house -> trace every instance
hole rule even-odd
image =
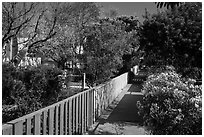
[[[53,59],[45,57],[43,54],[39,52],[34,54],[27,53],[28,49],[29,48],[24,45],[26,45],[25,40],[26,42],[27,38],[22,38],[12,37],[3,47],[3,62],[11,62],[11,61],[17,66],[36,66],[40,64],[55,66],[57,66],[57,64]],[[76,60],[70,60],[64,65],[66,65],[68,69],[79,68],[83,67],[83,63],[80,62],[79,59],[74,59]],[[79,55],[83,54],[83,47],[78,46],[76,49],[76,53]]]
[[[11,61],[14,57],[16,54],[17,56],[18,50],[18,42],[17,37],[11,37],[11,39],[4,44],[3,47],[2,52],[3,50],[3,62],[7,62]]]
[[[34,55],[30,54],[27,53],[28,48],[24,45],[27,43],[23,42],[27,40],[27,38],[22,38],[12,37],[3,47],[3,62],[10,62],[12,61],[15,65],[20,66],[28,66],[28,65],[32,66],[36,66],[40,64],[42,64],[42,60],[43,56],[41,53],[38,53]]]

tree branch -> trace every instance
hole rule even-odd
[[[7,5],[3,4],[4,10],[6,11],[7,15],[7,20],[9,24],[7,30],[2,39],[2,46],[3,46],[5,42],[9,40],[9,39],[15,35],[17,35],[20,31],[22,27],[32,20],[32,18],[36,15],[34,14],[25,20],[24,22],[20,23],[20,25],[14,27],[14,22],[21,16],[16,17],[16,18],[11,16],[10,13],[10,12],[6,6]],[[31,4],[30,9],[26,11],[23,15],[25,15],[29,13],[33,8],[33,5],[35,4]],[[11,3],[12,11],[13,13],[15,8],[16,3]],[[15,34],[9,34],[13,31],[16,31]]]
[[[34,42],[28,46],[28,51],[34,46],[37,44],[45,42],[51,38],[57,33],[55,31],[54,33],[49,35],[45,38]],[[40,47],[41,46],[36,46],[36,48]]]
[[[36,26],[35,24],[34,34],[31,38],[30,34],[29,37],[27,40],[20,43],[19,44],[27,43],[28,41],[32,41],[37,35],[37,30],[39,23],[39,22],[43,15],[46,10],[45,10],[42,12],[41,13],[38,18],[37,21]]]
[[[37,30],[39,23],[40,20],[44,14],[44,12],[47,10],[43,10],[39,16],[35,26],[34,32],[37,33]]]
[[[24,12],[25,13],[18,15],[20,16],[15,17],[14,20],[26,15],[27,14],[33,10],[37,4],[36,5],[33,3],[32,2],[28,10]]]
[[[55,27],[57,18],[55,16],[54,19],[52,27],[49,32],[46,38],[39,40],[36,41],[29,45],[28,50],[28,51],[34,46],[39,43],[41,43],[45,42],[51,38],[57,33],[55,32],[53,32]],[[40,47],[41,46],[37,46],[36,48]]]
[[[11,21],[8,28],[6,33],[4,35],[2,39],[2,46],[3,46],[5,42],[9,40],[11,36],[7,36],[9,35],[11,31],[12,25],[12,24],[15,22]]]

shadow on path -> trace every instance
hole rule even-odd
[[[142,117],[139,116],[137,112],[138,112],[138,110],[136,106],[137,101],[141,101],[142,99],[142,95],[140,94],[136,95],[138,94],[131,94],[127,93],[129,94],[125,94],[122,99],[116,107],[117,108],[114,108],[112,112],[106,121],[109,122],[134,122],[141,123],[142,121]],[[131,91],[130,93],[132,93]]]
[[[105,135],[103,134],[110,134],[108,135],[115,134],[120,135],[124,134],[135,135],[142,134],[146,134],[145,127],[141,126],[143,121],[142,117],[138,115],[138,110],[136,106],[137,101],[142,101],[142,97],[143,97],[142,93],[140,92],[141,88],[141,85],[136,85],[128,84],[122,92],[104,112],[100,117],[98,120],[98,122],[89,134],[96,134],[94,135],[101,134]]]

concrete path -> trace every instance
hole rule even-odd
[[[88,133],[90,135],[144,135],[149,134],[149,133],[146,128],[142,125],[142,117],[139,116],[137,112],[138,112],[136,105],[137,101],[141,101],[143,96],[141,92],[140,93],[141,87],[142,86],[138,84],[136,85],[128,84],[123,90],[121,93],[113,102],[103,113],[98,120],[90,129]]]

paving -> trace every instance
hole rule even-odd
[[[120,94],[112,103],[103,113],[94,125],[90,128],[88,133],[86,134],[93,135],[145,135],[149,134],[147,128],[142,125],[142,117],[138,115],[138,111],[136,105],[137,101],[141,101],[143,96],[141,92],[141,84],[128,84],[123,90]]]

